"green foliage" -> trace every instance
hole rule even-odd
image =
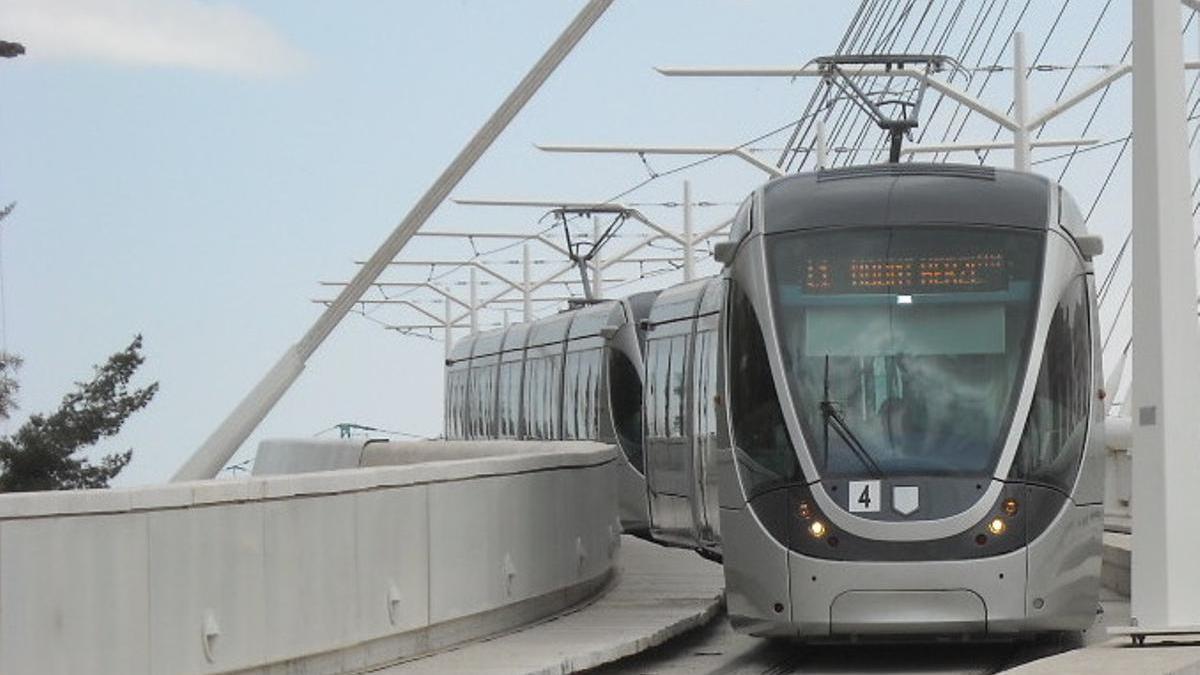
[[[0,419],[9,419],[13,410],[17,409],[15,397],[19,384],[15,377],[15,373],[22,363],[22,359],[16,355],[0,352]]]
[[[103,438],[115,435],[130,415],[146,406],[157,392],[157,383],[138,389],[129,389],[129,381],[145,359],[141,353],[142,338],[139,334],[126,349],[111,356],[104,365],[96,367],[93,378],[88,382],[76,383],[77,389],[64,397],[58,410],[48,415],[35,414],[13,435],[0,438],[0,492],[95,488],[105,487],[130,462],[132,450],[106,456],[97,464],[75,455]],[[17,385],[11,375],[21,359],[5,354],[0,360],[0,415],[7,417]]]

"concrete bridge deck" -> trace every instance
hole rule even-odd
[[[721,567],[689,551],[665,548],[630,536],[623,536],[617,575],[611,587],[600,598],[536,624],[509,633],[377,671],[388,674],[478,672],[509,674],[524,673],[567,673],[594,668],[649,649],[711,621],[721,613],[724,581]]]

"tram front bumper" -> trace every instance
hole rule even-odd
[[[902,562],[866,562],[821,560],[792,553],[788,555],[791,580],[791,615],[793,627],[801,638],[819,637],[905,635],[1004,635],[1020,631],[1025,623],[1026,553],[1023,549],[999,556],[970,560]]]
[[[981,597],[970,590],[904,590],[898,591],[872,590],[867,591],[846,591],[834,598],[829,611],[831,632],[858,635],[885,635],[903,633],[978,634],[987,632],[987,609]]]

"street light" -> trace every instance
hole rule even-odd
[[[25,54],[25,47],[19,43],[0,40],[0,57],[7,58],[13,58]]]

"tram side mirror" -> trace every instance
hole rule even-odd
[[[728,265],[733,260],[737,245],[737,242],[727,241],[715,243],[713,249],[713,256],[716,261],[724,265]]]
[[[1102,254],[1104,250],[1103,239],[1100,235],[1092,234],[1076,236],[1075,241],[1081,253],[1086,260],[1090,260]]]

